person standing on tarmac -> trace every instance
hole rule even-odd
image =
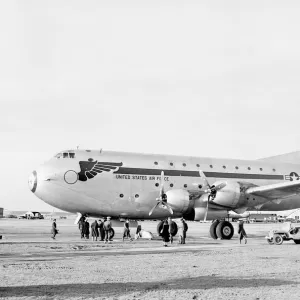
[[[51,233],[52,234],[51,238],[54,239],[55,239],[55,237],[58,232],[56,223],[56,219],[54,219],[52,224]]]
[[[101,241],[104,241],[105,236],[105,232],[103,226],[104,224],[102,220],[100,218],[98,221],[99,237]]]
[[[80,232],[81,238],[82,240],[84,237],[84,224],[85,218],[83,217],[79,220],[78,227]]]
[[[171,217],[168,217],[169,232],[170,238],[170,242],[172,245],[173,241],[173,235],[175,235],[176,227],[175,228],[175,223],[176,222],[172,221]]]
[[[131,239],[130,240],[130,241],[134,240],[131,238],[129,224],[129,220],[127,220],[124,222],[123,237],[123,243],[125,238]]]
[[[188,231],[188,226],[184,219],[182,218],[181,217],[180,222],[178,226],[179,243],[180,244],[185,244],[186,235],[187,229]]]
[[[165,220],[163,224],[162,231],[161,229],[160,234],[162,237],[164,242],[164,246],[167,247],[167,243],[170,242],[170,236],[169,229],[169,225],[167,220]]]
[[[93,241],[97,241],[98,235],[99,237],[98,230],[98,224],[96,220],[93,220],[95,221],[91,224],[92,238]]]
[[[110,222],[110,217],[107,217],[107,218],[103,225],[103,228],[105,232],[105,238],[104,243],[108,243],[109,240],[110,242],[110,231],[112,227],[111,220]]]
[[[83,224],[83,230],[85,239],[89,239],[90,232],[90,228],[89,228],[90,226],[88,220],[86,219]]]
[[[247,236],[246,232],[244,228],[244,221],[242,220],[240,220],[238,226],[238,232],[240,235],[239,237],[240,245],[243,238],[244,238],[245,242],[246,245],[247,243]]]

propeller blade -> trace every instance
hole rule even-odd
[[[202,170],[199,170],[199,174],[202,179],[204,180],[205,184],[206,187],[207,185],[210,189],[210,185],[207,180],[205,175],[204,174]]]
[[[214,190],[218,191],[219,190],[225,187],[226,185],[226,183],[222,182],[224,183],[221,183],[218,185],[214,187]]]
[[[164,203],[164,204],[169,212],[173,215],[173,211],[171,207],[169,207],[171,206],[166,203]]]
[[[160,203],[161,202],[157,202],[154,207],[150,210],[149,215],[150,216],[151,216],[153,212]]]
[[[206,211],[205,212],[204,221],[206,222],[208,211],[209,198],[207,201]]]

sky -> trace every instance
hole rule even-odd
[[[217,1],[176,1],[172,0],[130,1],[27,0],[23,1],[0,1],[0,150],[1,171],[0,207],[13,210],[24,210],[35,209],[52,211],[52,208],[34,196],[28,188],[27,179],[31,171],[62,149],[81,148],[168,154],[249,159],[254,159],[300,150],[299,128],[300,70],[299,1]]]

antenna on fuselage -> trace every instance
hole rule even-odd
[[[100,155],[102,152],[102,147],[100,150]]]
[[[79,145],[77,145],[77,151],[79,149]]]

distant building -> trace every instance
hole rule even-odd
[[[0,218],[4,218],[3,217],[4,208],[0,208]]]

